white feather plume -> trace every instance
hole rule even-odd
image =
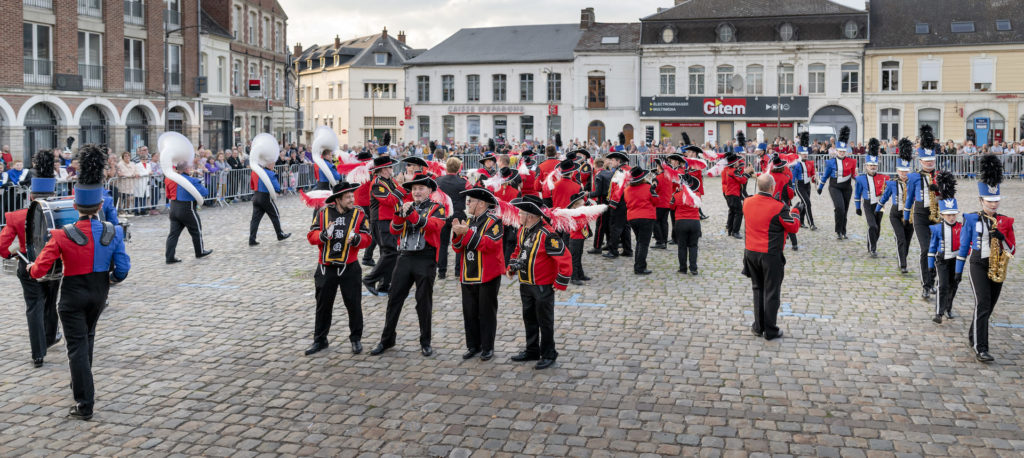
[[[758,144],[763,143],[764,141],[765,134],[763,130],[759,128],[758,128],[756,132],[756,140]]]
[[[333,188],[337,182],[327,163],[323,160],[322,155],[325,150],[333,152],[339,148],[339,140],[336,133],[329,126],[318,126],[314,132],[314,139],[312,143],[312,158],[317,167],[325,176]]]

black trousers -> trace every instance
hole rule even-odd
[[[780,331],[776,324],[778,311],[780,307],[781,287],[784,277],[785,256],[781,254],[774,254],[762,253],[745,250],[744,259],[744,274],[750,278],[752,283],[754,310],[754,322],[751,328],[756,332],[763,332],[766,338],[773,338],[779,335]]]
[[[599,216],[595,224],[595,231],[593,239],[593,250],[600,250],[603,248],[605,240],[609,231],[609,225],[610,217],[609,217],[611,210],[609,208]]]
[[[506,224],[503,228],[503,237],[502,241],[503,245],[503,254],[504,260],[507,265],[518,243],[517,239],[518,235],[517,228]]]
[[[371,242],[369,246],[364,249],[362,258],[364,261],[373,259],[373,251],[377,246],[377,242],[376,238],[373,233],[375,231],[371,230]],[[368,218],[369,216],[369,221],[376,221],[376,213],[372,213],[368,207],[361,207]]]
[[[195,254],[197,257],[204,251],[204,247],[202,235],[202,224],[198,214],[196,202],[192,201],[182,201],[172,200],[169,214],[170,226],[170,231],[167,237],[166,243],[165,258],[169,261],[175,258],[175,255],[178,239],[182,231],[186,228],[191,237]]]
[[[975,301],[974,313],[968,336],[970,343],[976,352],[984,352],[989,351],[989,320],[1000,295],[1002,284],[991,281],[987,275],[989,266],[988,262],[989,258],[984,258],[980,260],[970,260],[967,264],[968,273]]]
[[[728,234],[740,233],[743,219],[742,208],[743,198],[740,196],[735,196],[725,195],[725,199],[728,207],[728,213],[726,226],[726,230]]]
[[[635,235],[636,239],[636,245],[634,253],[634,272],[640,272],[647,269],[647,257],[653,230],[655,223],[655,219],[633,219],[628,222]]]
[[[895,205],[890,209],[889,220],[893,230],[896,244],[899,267],[902,269],[907,267],[907,259],[911,238],[913,237],[914,227],[908,223],[904,223],[902,213]]]
[[[441,230],[440,235],[440,243],[439,254],[437,262],[437,273],[447,273],[448,255],[449,247],[451,243],[451,228],[453,219],[451,218],[446,220],[444,225]]]
[[[849,181],[843,183],[829,184],[829,193],[834,205],[835,231],[837,234],[846,235],[847,229],[847,217],[852,196],[852,188]]]
[[[472,350],[493,351],[497,324],[498,296],[501,284],[501,277],[499,276],[487,282],[475,284],[461,284],[462,302],[467,349]]]
[[[941,314],[951,310],[953,301],[958,289],[958,283],[954,281],[956,258],[946,260],[935,258],[936,276],[938,284],[938,293],[935,297],[935,315]]]
[[[862,212],[866,220],[868,229],[867,244],[867,248],[869,252],[875,252],[877,249],[877,244],[880,234],[880,227],[885,211],[875,212],[876,204],[872,203],[869,199],[862,199]]]
[[[571,255],[573,268],[572,275],[572,280],[582,280],[585,275],[582,264],[582,257],[584,246],[584,239],[573,239],[569,238],[566,243]]]
[[[95,402],[92,370],[93,353],[96,325],[106,303],[109,290],[109,272],[96,272],[88,274],[66,277],[62,280],[61,295],[58,307],[58,313],[63,326],[71,375],[71,386],[74,398],[79,407],[86,413],[91,413]]]
[[[351,342],[361,341],[364,324],[361,303],[362,288],[360,284],[361,270],[358,260],[343,266],[333,265],[318,265],[315,272],[314,277],[316,308],[314,330],[314,343],[327,343],[333,315],[333,310],[337,294],[340,287],[343,302],[347,310],[350,333],[349,338]]]
[[[632,251],[629,230],[627,230],[626,207],[625,202],[621,202],[616,209],[611,209],[607,214],[609,218],[608,246],[610,253],[619,254],[620,244],[623,254]]]
[[[253,210],[250,225],[250,229],[249,242],[255,242],[260,223],[265,213],[270,219],[276,234],[279,238],[283,233],[280,221],[280,215],[275,203],[270,197],[269,193],[256,191],[254,194],[252,202],[253,206]]]
[[[315,189],[318,190],[331,190],[331,186],[329,181],[318,181]]]
[[[58,324],[57,303],[61,281],[60,280],[40,282],[30,277],[27,271],[24,261],[19,260],[17,274],[22,286],[24,299],[26,303],[26,314],[28,326],[31,353],[33,360],[46,357],[48,347],[52,345],[56,339]]]
[[[432,293],[435,277],[436,263],[433,255],[428,256],[420,255],[408,255],[402,254],[397,257],[386,309],[386,320],[382,335],[381,343],[386,347],[394,346],[396,341],[396,330],[403,304],[414,284],[416,288],[415,296],[416,304],[416,310],[419,322],[421,346],[431,345],[431,337]]]
[[[670,219],[671,209],[667,208],[656,208],[656,219],[653,231],[656,244],[663,245],[667,244],[670,232],[669,219]]]
[[[934,277],[931,273],[928,267],[928,255],[931,234],[930,229],[930,212],[926,206],[923,213],[918,210],[919,205],[915,203],[915,208],[913,216],[913,230],[916,234],[920,250],[920,262],[922,286],[926,288],[932,288],[934,285]]]
[[[702,234],[700,221],[693,219],[684,219],[680,220],[676,220],[674,226],[674,238],[677,244],[677,250],[679,265],[679,271],[684,272],[688,267],[690,272],[697,272],[698,242]]]
[[[526,335],[526,354],[531,357],[538,356],[544,359],[556,359],[558,354],[555,348],[554,335],[554,289],[552,285],[534,285],[520,284],[520,293],[523,305],[523,317]]]
[[[802,226],[808,225],[815,226],[812,209],[811,194],[811,183],[805,183],[801,181],[797,183],[796,190],[797,194],[802,202],[804,203],[805,209],[804,215],[802,215]]]
[[[379,285],[379,290],[385,291],[389,291],[392,283],[392,278],[398,256],[397,245],[397,237],[390,232],[390,221],[376,221],[373,225],[373,237],[377,242],[380,249],[380,256],[376,264],[369,274],[363,280]]]

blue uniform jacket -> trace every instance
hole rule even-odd
[[[110,193],[109,189],[104,190],[102,210],[104,214],[104,220],[110,222],[115,225],[120,225],[117,213],[117,209],[115,205],[114,200]]]
[[[327,166],[331,172],[334,177],[335,181],[340,181],[341,175],[337,171],[334,165],[328,162]],[[329,182],[329,181],[323,171],[317,166],[318,174],[318,181],[321,182]]]
[[[899,184],[898,182],[898,178],[893,178],[887,181],[886,186],[880,199],[878,204],[876,205],[875,212],[881,212],[886,202],[891,198],[893,199],[893,204],[896,206],[899,192],[898,189]]]
[[[818,191],[823,189],[827,181],[831,178],[837,178],[838,168],[836,164],[836,158],[831,158],[826,161],[825,170],[819,181]]]
[[[209,196],[208,188],[204,187],[200,179],[186,175],[181,175],[193,185],[204,198]],[[175,200],[185,202],[194,202],[195,200],[193,196],[188,192],[180,187],[179,187],[176,193]]]
[[[911,211],[915,202],[924,202],[924,195],[922,192],[922,177],[920,172],[913,172],[908,175],[907,194],[904,209],[904,220],[909,220]]]
[[[275,191],[280,192],[281,188],[276,172],[270,169],[264,168],[264,170],[268,176],[272,184]],[[257,182],[257,191],[262,192],[269,193],[263,181],[258,179]]]
[[[943,252],[943,239],[944,235],[943,226],[947,223],[943,222],[942,222],[929,226],[930,232],[930,239],[928,253],[928,266],[930,269],[935,267],[935,257]],[[961,222],[956,222],[952,227],[960,226]],[[962,238],[963,229],[961,226],[961,240]]]

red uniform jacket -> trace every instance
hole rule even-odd
[[[26,243],[26,230],[25,226],[28,209],[21,209],[11,212],[5,213],[6,226],[0,232],[0,257],[7,259],[14,255],[9,253],[8,247],[12,244],[15,238],[19,241],[19,251],[23,254],[27,252]]]
[[[577,173],[579,178],[579,181],[583,187],[588,190],[592,189],[593,185],[593,168],[589,162],[584,162]]]
[[[361,207],[365,209],[369,208],[371,199],[370,192],[373,182],[371,179],[358,187],[354,193],[355,205]]]
[[[518,273],[520,282],[529,285],[550,285],[559,290],[565,290],[572,275],[572,262],[570,254],[562,240],[549,225],[540,222],[531,228],[524,227],[520,228],[517,237],[517,245],[511,256],[522,261],[522,266]]]
[[[570,232],[570,239],[575,240],[583,240],[590,237],[591,233],[590,229],[589,224],[580,224],[578,229],[576,229]]]
[[[176,200],[177,189],[178,187],[177,183],[169,178],[165,177],[164,181],[165,183],[165,192],[167,199],[171,201]]]
[[[573,196],[577,194],[582,190],[582,186],[574,179],[564,177],[556,183],[553,190],[551,191],[552,207],[555,208],[567,208]]]
[[[817,178],[815,168],[815,162],[812,160],[806,160],[802,161],[805,171],[805,176],[811,178],[811,182],[817,182]]]
[[[624,194],[627,207],[627,220],[644,219],[656,219],[656,213],[655,206],[658,200],[658,196],[654,191],[654,186],[647,183],[641,183],[636,185],[628,184],[625,190]]]
[[[522,181],[521,191],[522,195],[538,195],[539,197],[539,192],[537,188],[538,184],[538,181],[534,172],[532,172],[525,174],[520,174]]]
[[[505,270],[503,243],[504,227],[499,219],[489,213],[483,216],[477,217],[469,221],[469,230],[461,236],[453,236],[452,247],[455,252],[464,254],[461,258],[460,281],[465,284],[476,284],[489,282],[503,274]]]
[[[311,245],[319,246],[318,264],[323,265],[342,265],[358,261],[359,250],[365,248],[370,245],[372,239],[367,216],[361,209],[355,208],[347,212],[339,213],[332,204],[316,211],[309,231],[307,235],[307,239]],[[343,240],[333,240],[328,238],[327,229],[333,221],[332,218],[341,218],[345,225],[344,233],[347,237]],[[342,243],[341,255],[333,259],[329,247],[331,243]],[[347,234],[354,234],[356,235],[350,239]]]
[[[671,180],[667,174],[663,172],[663,173],[657,176],[657,185],[655,189],[658,197],[655,207],[665,209],[670,208],[670,201],[675,190],[678,186]]]
[[[394,213],[390,227],[390,232],[395,235],[399,236],[398,242],[395,246],[401,246],[401,240],[410,231],[424,231],[427,244],[431,246],[435,249],[435,261],[440,257],[440,234],[445,222],[446,216],[444,207],[440,204],[430,201],[430,207],[426,212],[424,217],[420,217],[419,213],[411,210],[409,216],[401,216],[398,212]]]
[[[698,220],[700,216],[699,212],[699,208],[683,204],[685,189],[681,189],[674,194],[671,200],[671,209],[674,211],[674,220]]]
[[[539,164],[536,177],[535,189],[540,193],[543,198],[551,198],[551,191],[545,188],[543,184],[548,175],[556,169],[559,163],[557,159],[551,158],[553,159],[548,159]]]
[[[109,273],[113,264],[114,272],[110,277],[123,279],[127,274],[129,260],[122,241],[123,233],[119,226],[114,227],[116,235],[110,245],[104,246],[99,243],[102,225],[97,218],[81,218],[74,224],[86,238],[86,245],[79,245],[70,239],[63,229],[50,230],[51,237],[39,254],[28,273],[33,278],[40,278],[49,272],[57,260],[62,260],[64,278],[89,274],[96,272]]]
[[[396,207],[400,207],[406,194],[403,188],[394,184],[392,180],[384,178],[380,176],[375,176],[371,186],[371,205],[376,202],[377,218],[378,221],[391,221],[395,214]]]
[[[758,157],[758,169],[760,173],[769,173],[771,166],[771,161],[772,157],[768,154],[763,154]]]
[[[736,169],[733,167],[727,167],[723,169],[722,176],[722,186],[724,195],[729,196],[741,196],[741,187],[745,185],[748,179],[747,177],[737,173]]]
[[[759,193],[746,199],[743,204],[743,211],[745,227],[745,245],[747,250],[755,252],[773,254],[783,254],[787,234],[799,232],[800,222],[797,210],[789,207],[768,194],[759,192]]]
[[[788,202],[795,196],[794,190],[790,184],[792,180],[792,172],[786,167],[780,172],[769,172],[775,181],[775,188],[773,194],[774,198]]]
[[[514,199],[520,196],[520,191],[512,186],[504,185],[494,195],[499,199],[506,202],[510,202]]]
[[[699,196],[704,196],[704,184],[703,182],[704,178],[702,170],[691,170],[687,173],[697,179],[699,184],[697,189],[695,193]]]

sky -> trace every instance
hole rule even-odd
[[[462,28],[557,23],[579,23],[581,8],[594,7],[597,22],[637,22],[639,18],[656,13],[658,7],[671,7],[673,0],[418,0],[278,0],[288,16],[288,34],[289,49],[299,42],[305,49],[314,44],[329,44],[337,34],[342,40],[381,32],[385,25],[392,36],[404,30],[407,36],[407,43],[414,48],[431,48]],[[833,0],[837,3],[860,9],[864,8],[864,0]]]

